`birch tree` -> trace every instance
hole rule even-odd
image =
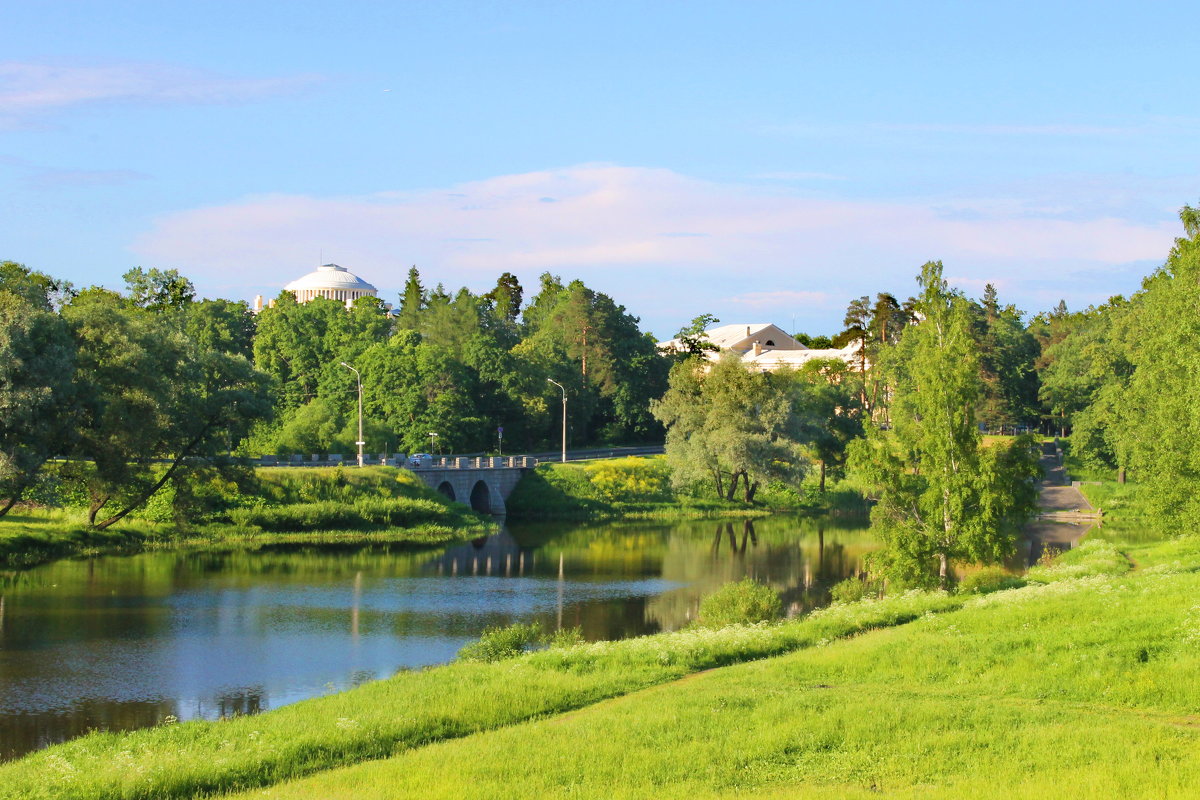
[[[1019,526],[1032,510],[1035,497],[1031,482],[1037,466],[1029,441],[1019,439],[1010,447],[983,448],[974,412],[981,392],[977,347],[971,329],[971,316],[967,301],[944,282],[940,261],[925,264],[918,281],[922,291],[915,308],[921,322],[906,329],[897,347],[886,354],[881,365],[892,390],[890,430],[869,424],[866,438],[853,445],[853,465],[870,486],[876,502],[871,523],[886,547],[881,557],[890,573],[912,583],[929,582],[935,573],[938,584],[947,585],[952,560],[998,562],[1011,552]]]

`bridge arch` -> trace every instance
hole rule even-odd
[[[476,481],[471,491],[470,498],[470,504],[472,509],[485,513],[493,513],[490,488],[485,480],[480,479]]]
[[[453,501],[457,500],[453,485],[448,481],[442,481],[437,487],[437,491]]]

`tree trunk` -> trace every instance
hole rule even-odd
[[[1126,469],[1123,467],[1119,467],[1117,475],[1117,482],[1120,484],[1126,484]],[[0,516],[2,516],[4,512],[0,512]]]
[[[101,497],[92,494],[88,515],[89,525],[94,527],[96,517],[99,511],[106,505],[110,498],[108,495]]]
[[[147,491],[130,503],[118,513],[97,524],[94,520],[95,512],[91,513],[90,522],[93,527],[99,530],[105,529],[123,518],[136,508],[144,503],[165,485],[175,472],[182,462],[202,440],[214,423],[210,421],[192,441],[182,448],[171,465],[164,473],[162,477]]]
[[[948,574],[948,558],[946,553],[943,552],[938,554],[940,562],[939,571],[939,579],[940,587],[944,589],[947,588]]]
[[[23,486],[21,491],[16,491],[6,503],[3,508],[0,508],[0,517],[3,517],[16,504],[23,491]]]
[[[725,499],[732,502],[734,499],[739,480],[743,475],[743,471],[736,471],[731,474],[731,481],[727,489]]]
[[[723,475],[719,467],[713,469],[713,473],[715,481],[717,494],[718,498],[724,497]]]
[[[95,512],[91,515],[90,520],[91,526],[98,530],[103,530],[122,519],[133,510],[143,504],[159,490],[171,478],[182,459],[182,455],[175,461],[155,484],[148,490],[131,502],[123,509],[100,523],[95,522]]]
[[[826,464],[825,460],[820,460],[820,472],[819,493],[824,494],[826,490]]]
[[[755,480],[752,484],[747,477],[745,481],[744,501],[748,504],[752,503],[757,490],[759,486],[759,482]]]

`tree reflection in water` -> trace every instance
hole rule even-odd
[[[59,562],[0,579],[0,672],[0,757],[9,757],[95,729],[125,730],[159,724],[170,715],[186,720],[247,714],[412,668],[448,661],[486,627],[539,621],[546,630],[579,627],[587,640],[613,639],[681,628],[694,619],[700,600],[725,583],[750,576],[780,591],[789,614],[800,614],[826,601],[830,585],[859,569],[861,557],[874,546],[862,522],[777,516],[748,520],[512,525],[497,535],[429,552],[387,547],[348,550],[311,547],[280,547],[252,552],[166,552]]]

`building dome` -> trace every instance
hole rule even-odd
[[[377,288],[337,264],[326,264],[288,284],[283,288],[294,293],[298,302],[304,303],[317,297],[323,297],[349,303],[362,296],[377,296]]]

